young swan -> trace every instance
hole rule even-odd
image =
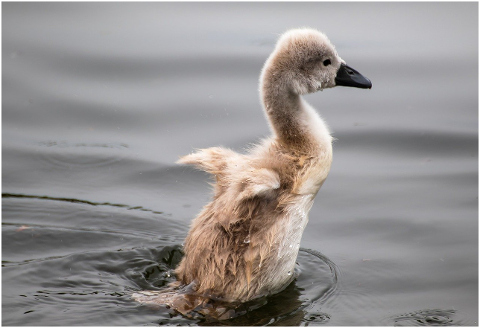
[[[263,68],[260,79],[260,92],[264,108],[273,136],[252,149],[249,154],[243,155],[228,149],[216,147],[201,150],[181,158],[178,163],[194,165],[216,177],[213,199],[194,220],[184,245],[185,256],[175,271],[180,285],[189,285],[190,293],[228,302],[238,301],[243,302],[281,291],[292,281],[295,264],[303,231],[308,221],[308,214],[315,196],[327,177],[332,161],[332,138],[326,124],[311,106],[300,95],[340,85],[371,89],[371,82],[349,66],[340,58],[327,37],[317,30],[304,28],[291,30],[282,35]],[[165,296],[162,301],[158,298],[153,300],[154,292],[133,295],[138,301],[146,303],[166,303],[178,309],[182,307]]]

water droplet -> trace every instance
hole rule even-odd
[[[290,246],[288,247],[292,248],[294,246],[290,244]]]
[[[288,275],[291,275],[291,271],[288,271]]]
[[[249,242],[250,244],[250,236],[248,236],[244,239],[244,243],[248,244]]]

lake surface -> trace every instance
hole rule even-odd
[[[2,69],[2,325],[192,325],[213,324],[244,325],[478,325],[478,3],[3,3]],[[211,197],[208,175],[173,163],[196,148],[223,146],[239,151],[269,134],[258,97],[258,75],[279,34],[292,27],[316,27],[327,34],[343,59],[373,81],[373,89],[334,88],[305,97],[328,122],[335,137],[333,167],[313,206],[298,260],[298,277],[284,292],[267,298],[264,305],[228,322],[208,322],[203,318],[186,318],[165,308],[153,308],[134,302],[129,295],[137,290],[158,289],[174,279],[170,273],[182,256],[181,247],[191,220]]]

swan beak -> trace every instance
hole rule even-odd
[[[342,63],[340,67],[337,72],[337,77],[336,75],[335,81],[337,86],[345,86],[361,88],[366,89],[372,89],[372,84],[370,80],[354,69],[345,64]]]

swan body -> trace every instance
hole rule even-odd
[[[185,256],[175,271],[179,284],[190,286],[196,295],[201,295],[229,302],[238,301],[243,302],[282,291],[292,280],[302,234],[308,221],[308,213],[318,192],[328,175],[332,161],[332,138],[326,123],[301,95],[341,85],[371,89],[371,82],[356,71],[347,66],[325,35],[314,29],[303,28],[288,31],[280,37],[274,50],[265,63],[260,78],[260,93],[263,107],[273,135],[251,148],[247,154],[240,154],[229,149],[218,147],[203,149],[181,158],[177,163],[193,165],[215,176],[213,201],[206,205],[193,221],[184,245]],[[137,295],[137,300],[148,303],[152,297]]]

